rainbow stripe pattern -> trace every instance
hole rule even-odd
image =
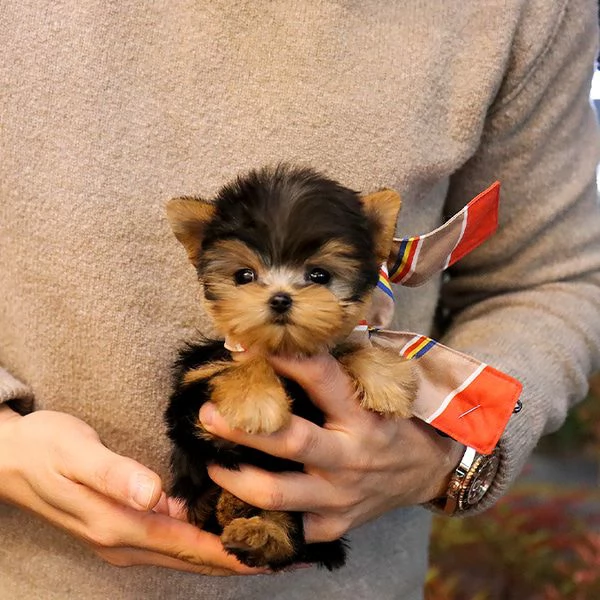
[[[421,235],[415,237],[405,238],[400,241],[400,245],[397,254],[396,259],[390,270],[390,279],[395,283],[400,283],[411,275],[417,262],[421,245]]]
[[[452,265],[481,244],[495,232],[498,224],[499,182],[495,182],[471,201],[460,211],[436,230],[423,235],[404,238],[394,238],[392,251],[388,260],[390,280],[394,283],[412,287],[421,285],[436,274]]]
[[[397,348],[400,355],[407,359],[412,359],[413,368],[418,377],[419,384],[412,411],[415,416],[458,441],[484,454],[488,454],[493,451],[516,405],[523,387],[519,381],[485,363],[448,347],[427,337],[416,333],[380,330],[372,333],[371,340],[375,345],[382,340],[387,348]]]
[[[409,360],[415,358],[420,358],[423,356],[436,345],[436,341],[426,336],[417,335],[412,339],[399,351],[400,355]]]
[[[459,212],[439,228],[427,234],[394,240],[388,263],[382,266],[367,320],[359,323],[355,330],[357,339],[370,340],[374,345],[385,339],[385,347],[397,349],[400,356],[411,362],[420,382],[413,407],[413,415],[483,454],[493,452],[523,390],[520,382],[484,363],[447,347],[426,336],[416,333],[385,330],[393,318],[394,298],[391,282],[410,287],[421,285],[433,276],[447,268],[484,242],[496,230],[498,219],[499,184],[496,182],[470,202]]]
[[[381,290],[394,302],[394,296],[390,281],[388,274],[386,265],[382,265],[379,271],[379,277],[377,287]]]

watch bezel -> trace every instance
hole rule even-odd
[[[446,495],[429,503],[431,507],[448,515],[454,515],[463,512],[479,503],[489,491],[499,467],[500,454],[497,448],[489,455],[478,454],[472,447],[466,447],[460,463],[452,475],[448,485]],[[474,483],[483,469],[491,469],[491,473],[486,483],[484,490],[474,502],[469,502],[468,499]]]
[[[477,505],[485,496],[488,492],[492,484],[499,467],[499,451],[496,449],[489,455],[476,454],[476,455],[470,467],[463,477],[458,494],[456,510],[462,512]],[[489,471],[486,477],[484,489],[480,492],[474,500],[470,500],[470,496],[473,491],[473,488],[485,470]]]

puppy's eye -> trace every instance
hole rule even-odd
[[[313,268],[307,275],[307,279],[313,283],[322,285],[326,284],[330,281],[331,277],[330,273],[324,269],[320,268]]]
[[[256,279],[256,275],[253,270],[248,268],[244,268],[237,271],[234,275],[234,280],[238,285],[242,285],[250,283]]]

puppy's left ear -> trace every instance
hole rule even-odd
[[[176,237],[186,249],[190,261],[197,266],[203,238],[208,224],[215,215],[215,206],[204,200],[192,197],[179,197],[169,201],[166,208],[167,218]]]
[[[396,191],[389,189],[385,189],[361,197],[363,209],[369,219],[373,225],[373,229],[375,236],[375,244],[377,259],[379,264],[383,263],[387,260],[392,248],[392,244],[398,215],[401,205],[401,200],[400,196]]]

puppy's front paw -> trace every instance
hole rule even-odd
[[[402,368],[405,374],[404,378],[396,377],[385,381],[375,382],[370,382],[366,386],[361,381],[358,388],[362,388],[360,398],[360,403],[363,408],[383,414],[393,415],[403,418],[410,418],[412,415],[412,408],[416,392],[416,380],[413,375],[412,369]],[[411,366],[406,362],[407,367]]]
[[[290,407],[290,402],[280,381],[268,363],[263,358],[254,358],[211,379],[211,399],[217,406],[220,413],[226,420],[230,427],[239,429],[252,434],[268,434],[279,430],[289,422],[291,414]]]
[[[225,549],[230,553],[234,555],[243,563],[251,567],[275,566],[289,562],[294,553],[294,548],[286,529],[282,524],[264,517],[256,516],[249,518],[237,518],[230,522],[224,529],[221,535],[221,540]]]
[[[225,419],[230,427],[239,429],[251,434],[269,434],[279,430],[288,424],[291,415],[289,407],[289,401],[282,388],[279,393],[273,393],[269,390],[252,392],[245,389],[245,395],[237,397],[235,401],[224,402],[215,399],[219,411]]]
[[[418,381],[412,364],[398,355],[398,353],[386,348],[374,347],[366,347],[344,356],[340,359],[355,381],[361,405],[365,409],[384,414],[407,418],[412,417],[412,406],[417,393]]]

